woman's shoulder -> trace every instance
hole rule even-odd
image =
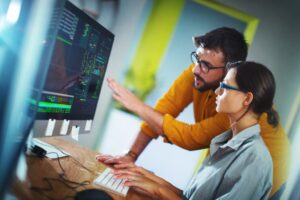
[[[244,147],[244,153],[247,158],[249,162],[257,162],[261,164],[265,163],[265,165],[270,165],[272,168],[272,160],[271,155],[267,147],[264,142],[262,137],[259,134],[258,136],[254,138],[250,141],[245,143],[243,149]]]

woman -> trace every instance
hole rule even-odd
[[[216,107],[217,112],[222,112],[227,114],[231,123],[231,129],[215,137],[212,141],[210,147],[210,155],[207,157],[198,171],[192,178],[184,192],[166,181],[158,177],[144,169],[133,164],[122,164],[116,165],[115,176],[118,178],[126,178],[125,186],[134,186],[143,190],[148,193],[151,197],[161,199],[261,199],[268,199],[272,186],[272,159],[260,135],[260,128],[258,124],[258,119],[262,113],[266,112],[268,115],[268,122],[274,126],[278,124],[277,114],[272,108],[275,91],[275,82],[272,73],[264,66],[260,64],[252,62],[240,62],[227,66],[228,73],[215,92],[217,94]],[[111,79],[108,79],[108,84],[114,92],[113,97],[130,110],[134,111],[154,128],[156,123],[160,123],[160,113],[158,113],[140,101],[130,92]]]

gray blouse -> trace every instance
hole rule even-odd
[[[205,160],[197,172],[192,178],[188,184],[183,194],[183,199],[195,200],[204,199],[233,199],[245,200],[268,199],[270,193],[272,188],[272,179],[273,169],[271,156],[260,135],[260,125],[254,125],[242,131],[234,137],[232,139],[232,131],[229,130],[217,136],[211,141],[210,150],[210,155]]]

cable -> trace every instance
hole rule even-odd
[[[50,147],[54,147],[58,150],[63,154],[66,156],[71,156],[69,157],[73,159],[73,161],[74,161],[82,168],[94,175],[99,175],[92,170],[83,165],[83,164],[71,155],[65,153],[61,148],[57,146],[52,144],[50,145],[46,143],[44,144]]]
[[[63,176],[65,176],[65,170],[64,170],[60,161],[60,159],[59,155],[55,152],[50,152],[46,154],[55,154],[57,155],[57,159],[62,172],[64,173],[60,174],[59,173],[59,177],[65,181],[72,184],[77,184],[78,186],[78,187],[86,185],[90,184],[90,181],[84,181],[79,183],[74,181],[71,181],[67,179]],[[66,185],[68,187],[72,189],[76,189],[77,187],[74,187]]]
[[[44,177],[43,180],[47,183],[47,187],[42,188],[40,187],[36,187],[34,186],[30,187],[30,189],[40,194],[50,200],[58,200],[52,198],[44,192],[49,192],[54,190],[53,186],[51,183],[51,181],[55,181],[59,182],[63,184],[68,188],[73,190],[73,191],[77,192],[76,189],[81,186],[85,188],[85,186],[90,184],[90,181],[77,182],[69,180],[70,179],[65,178],[65,171],[61,164],[59,155],[55,152],[50,152],[46,154],[56,154],[59,166],[62,172],[63,173],[58,173],[59,177],[60,178]],[[66,196],[61,199],[63,200],[72,198],[73,200],[74,196]],[[39,158],[40,156],[36,154]],[[32,147],[31,151],[33,149]],[[76,186],[71,186],[74,185]]]

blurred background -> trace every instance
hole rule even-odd
[[[112,77],[134,92],[148,104],[153,106],[158,98],[166,91],[175,79],[190,64],[190,52],[195,50],[191,37],[203,34],[215,28],[223,26],[233,27],[244,33],[249,45],[248,59],[265,64],[274,73],[277,85],[275,105],[280,115],[281,122],[287,133],[292,146],[292,167],[289,181],[282,199],[288,199],[290,194],[298,196],[292,190],[295,183],[299,185],[299,178],[300,160],[296,153],[300,151],[300,81],[299,77],[300,73],[300,37],[300,15],[298,11],[300,4],[297,0],[280,1],[276,0],[220,0],[214,1],[203,0],[70,0],[109,30],[116,35],[107,70],[106,77]],[[136,116],[117,108],[112,100],[111,92],[104,82],[93,125],[91,134],[79,135],[79,143],[94,150],[104,153],[118,155],[129,149],[138,132],[141,120]],[[187,151],[165,143],[159,139],[152,142],[136,162],[159,175],[183,189],[194,171],[202,151]],[[194,123],[192,110],[189,106],[178,118],[183,121],[189,123]]]
[[[298,77],[300,73],[299,44],[300,40],[298,36],[300,32],[299,20],[300,15],[297,9],[300,3],[295,0],[291,0],[284,2],[278,0],[272,1],[267,0],[263,1],[230,0],[214,1],[172,1],[129,0],[125,1],[71,1],[80,7],[95,15],[99,22],[112,31],[116,37],[106,76],[114,78],[138,94],[150,105],[154,105],[157,99],[166,91],[173,81],[190,63],[189,55],[191,51],[195,50],[191,40],[192,36],[203,34],[217,27],[224,26],[234,27],[245,34],[249,47],[248,59],[263,63],[271,69],[275,76],[277,84],[277,88],[275,100],[275,105],[279,113],[282,124],[289,136],[293,148],[292,152],[296,154],[299,141],[300,119],[300,81]],[[102,152],[116,155],[121,154],[130,147],[139,129],[140,119],[133,115],[115,108],[112,103],[109,89],[104,83],[93,126],[93,134],[86,136],[85,140],[79,141]],[[194,171],[201,152],[197,151],[189,152],[163,142],[159,139],[152,142],[140,157],[137,163],[172,182],[177,186],[183,188]],[[290,183],[296,180],[299,167],[299,159],[294,155]],[[189,108],[178,117],[183,121],[193,123],[192,109]],[[103,8],[97,13],[97,6]],[[144,88],[140,88],[144,83]],[[290,190],[288,186],[286,192]]]
[[[277,88],[275,100],[275,105],[279,113],[282,124],[289,136],[293,148],[292,153],[296,154],[299,141],[300,129],[300,81],[298,77],[300,73],[299,44],[299,38],[300,28],[299,24],[300,15],[297,9],[300,3],[295,0],[291,0],[283,2],[278,0],[272,1],[266,0],[262,1],[230,0],[208,1],[158,1],[145,0],[107,1],[71,1],[94,15],[100,22],[114,33],[116,37],[106,76],[114,78],[138,94],[150,105],[154,105],[157,99],[166,91],[173,81],[190,63],[189,55],[191,51],[195,50],[191,40],[192,36],[203,34],[212,29],[222,26],[231,26],[244,33],[249,44],[248,60],[252,60],[263,63],[271,69],[275,76],[277,84]],[[116,155],[124,153],[131,145],[139,129],[140,119],[133,115],[115,108],[112,103],[110,92],[104,83],[102,93],[93,126],[93,134],[87,136],[85,140],[81,142],[102,152]],[[137,163],[172,182],[177,186],[183,188],[194,171],[201,152],[197,151],[190,152],[164,143],[159,139],[150,144],[140,158]],[[300,164],[294,154],[290,182],[295,182]],[[183,121],[193,123],[192,109],[190,107],[178,117]],[[287,187],[286,192],[290,192],[291,187]]]

